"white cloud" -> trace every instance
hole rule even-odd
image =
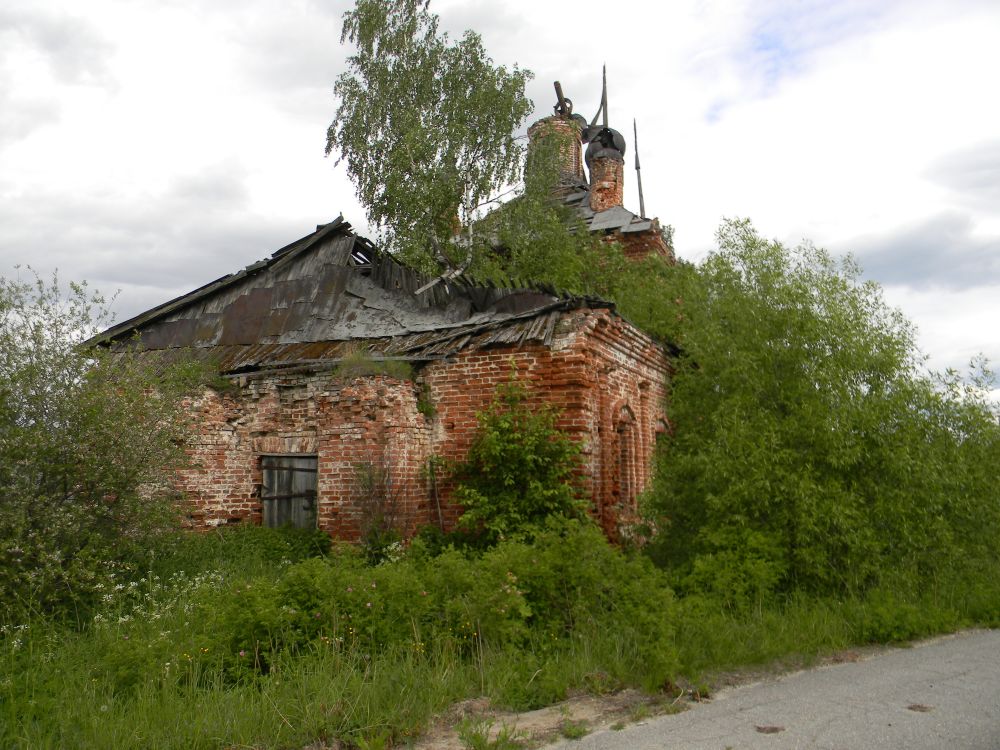
[[[965,372],[973,358],[983,353],[995,366],[1000,362],[1000,309],[995,302],[1000,296],[1000,283],[957,292],[941,289],[914,290],[906,287],[886,286],[886,298],[889,303],[900,308],[917,324],[919,348],[929,357],[929,366],[937,371],[952,368]]]
[[[556,79],[588,119],[598,108],[601,63],[608,63],[611,122],[631,140],[631,118],[638,118],[647,209],[675,227],[680,255],[697,259],[710,248],[722,216],[750,216],[764,233],[792,243],[806,237],[837,252],[859,250],[907,313],[919,321],[924,347],[942,362],[959,363],[975,349],[996,350],[995,251],[1000,225],[996,185],[1000,100],[992,94],[1000,64],[1000,11],[995,2],[809,2],[680,0],[655,6],[641,1],[555,3],[435,0],[432,7],[452,34],[475,27],[497,63],[526,65],[537,73],[529,91],[541,116],[550,112]],[[366,221],[343,171],[322,156],[327,126],[335,108],[331,88],[346,55],[339,43],[340,17],[350,2],[251,0],[205,3],[192,0],[89,0],[85,7],[66,0],[9,1],[0,12],[0,262],[4,270],[25,261],[121,287],[125,316],[248,263],[341,213],[364,231]],[[626,187],[626,204],[638,206],[634,180]]]

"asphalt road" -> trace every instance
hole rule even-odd
[[[695,705],[683,713],[660,717],[617,731],[605,728],[577,741],[564,741],[555,746],[564,750],[726,750],[808,748],[843,750],[895,748],[910,750],[1000,750],[1000,630],[963,632],[893,650],[863,661],[817,668],[719,692],[713,701]]]

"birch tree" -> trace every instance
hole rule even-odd
[[[371,223],[377,228],[386,247],[425,268],[466,255],[451,242],[493,200],[520,177],[524,146],[514,136],[533,108],[524,91],[531,72],[495,64],[485,51],[479,34],[468,30],[456,41],[440,30],[438,17],[421,0],[360,0],[344,17],[341,41],[353,45],[355,50],[333,89],[340,102],[327,136],[327,154],[336,153],[345,164]]]

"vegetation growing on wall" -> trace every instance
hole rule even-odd
[[[505,539],[529,536],[548,519],[554,517],[577,518],[585,517],[585,504],[579,497],[573,482],[580,446],[556,428],[557,411],[549,405],[533,408],[528,404],[529,392],[525,385],[512,376],[511,380],[499,387],[490,406],[478,415],[479,426],[464,463],[455,469],[458,483],[453,497],[464,507],[458,526],[473,538],[478,546],[490,546]]]
[[[342,358],[332,373],[333,378],[349,379],[379,375],[383,375],[400,380],[410,380],[413,376],[412,366],[404,360],[376,357],[366,351],[359,351],[347,355]]]

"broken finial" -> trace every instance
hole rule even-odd
[[[571,115],[573,107],[572,101],[564,96],[560,81],[555,81],[554,86],[557,97],[557,103],[554,108],[555,113],[560,115],[567,116]]]

